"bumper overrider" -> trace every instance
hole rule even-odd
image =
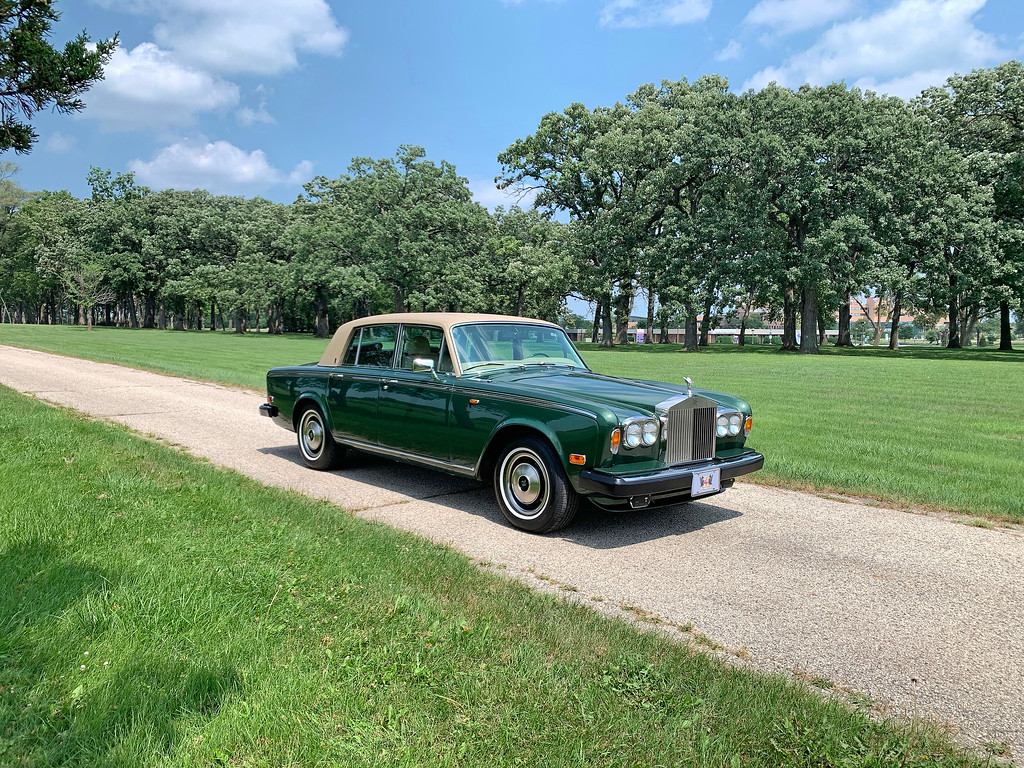
[[[702,496],[693,496],[691,492],[694,475],[718,468],[720,475],[720,490],[730,487],[737,477],[757,471],[763,467],[764,457],[758,452],[750,450],[737,456],[631,474],[612,473],[596,469],[586,469],[579,474],[578,490],[585,495],[599,497],[636,508],[657,505],[668,504]]]

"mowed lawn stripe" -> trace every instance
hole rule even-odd
[[[765,469],[750,478],[754,481],[822,491],[834,491],[906,505],[975,514],[998,520],[1024,521],[1024,354],[970,349],[954,351],[909,347],[895,354],[883,350],[826,348],[819,356],[783,354],[772,348],[717,345],[698,353],[681,353],[664,347],[605,350],[583,344],[588,364],[604,373],[679,382],[688,374],[698,386],[739,394],[752,404],[755,425],[748,444],[766,454]]]
[[[1024,522],[1024,352],[1001,353],[990,349],[905,348],[896,353],[872,349],[839,350],[826,346],[820,356],[782,354],[776,348],[717,344],[699,353],[680,353],[678,345],[633,345],[606,350],[587,343],[579,345],[589,366],[601,373],[679,383],[688,375],[696,385],[741,396],[754,406],[754,430],[748,444],[766,455],[765,469],[747,479],[766,484],[872,498],[887,504],[957,512],[998,521]],[[268,368],[318,360],[326,343],[308,336],[143,330],[0,324],[0,342],[262,390]]]
[[[914,766],[974,765],[927,728],[881,723],[784,678],[747,671],[484,571],[454,551],[353,516],[327,503],[266,487],[115,427],[55,409],[0,387],[0,584],[0,765],[125,766],[262,765],[505,765]]]

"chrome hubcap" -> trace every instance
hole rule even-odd
[[[550,481],[547,468],[540,456],[528,448],[519,448],[506,456],[500,468],[500,481],[499,486],[503,501],[508,508],[516,517],[527,520],[537,517],[547,509],[550,493]]]
[[[317,458],[322,449],[324,440],[324,430],[319,418],[316,413],[310,412],[304,416],[302,425],[300,430],[301,434],[303,451],[308,457],[313,459]]]
[[[541,493],[541,480],[540,475],[536,468],[530,464],[521,463],[515,466],[512,471],[511,489],[515,496],[524,505],[534,504]]]

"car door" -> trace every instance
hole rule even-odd
[[[333,433],[338,440],[376,444],[378,440],[378,404],[380,389],[384,381],[391,376],[398,333],[398,324],[367,325],[355,331],[340,365],[331,372],[328,396],[328,405]]]
[[[403,325],[398,353],[395,357],[395,366],[382,383],[378,405],[378,441],[381,446],[446,462],[450,454],[448,414],[452,389],[450,376],[451,364],[445,346],[444,333],[440,327],[422,325]],[[439,374],[433,377],[429,371],[413,371],[413,360],[430,360]]]

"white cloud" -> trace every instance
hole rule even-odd
[[[825,3],[821,0],[761,0],[749,12],[744,21],[750,25],[768,27],[781,34],[786,34],[813,28],[830,22],[847,14],[852,6],[852,0],[829,0]]]
[[[812,47],[791,57],[782,66],[765,68],[744,83],[744,88],[759,88],[774,80],[783,86],[796,87],[806,82],[819,85],[844,79],[848,84],[905,97],[915,96],[925,84],[940,85],[952,73],[990,64],[1009,54],[999,48],[994,38],[974,27],[972,16],[985,4],[985,0],[900,0],[881,12],[835,25],[823,34]]]
[[[535,190],[498,189],[493,179],[484,177],[472,177],[467,181],[474,201],[492,211],[499,206],[503,206],[506,210],[517,205],[524,209],[532,207],[536,194]]]
[[[175,53],[178,59],[211,71],[224,73],[277,74],[298,67],[298,52],[309,52],[324,55],[340,55],[349,33],[338,24],[326,0],[152,0],[97,0],[103,5],[137,13],[157,16],[160,20],[153,31],[155,41],[162,47]]]
[[[273,167],[262,150],[245,151],[226,141],[203,143],[179,142],[165,147],[149,162],[136,159],[128,164],[140,183],[158,189],[170,188],[185,189],[201,188],[217,194],[255,195],[280,184],[301,185],[312,177],[312,163],[303,160],[288,174]]]
[[[268,95],[269,91],[263,84],[259,84],[255,90],[255,94],[259,99],[258,106],[254,109],[250,107],[243,107],[236,112],[236,118],[240,124],[247,126],[251,126],[258,123],[271,125],[276,123],[275,118],[271,115],[267,109]]]
[[[47,140],[45,144],[45,151],[55,154],[67,154],[73,150],[77,143],[77,138],[58,132],[54,132]]]
[[[243,107],[236,112],[236,117],[239,123],[245,126],[250,126],[258,123],[265,124],[272,124],[276,123],[275,118],[267,111],[265,101],[255,109],[248,107]]]
[[[725,61],[734,60],[740,58],[743,52],[741,44],[736,40],[731,40],[725,47],[716,54],[715,58],[719,61]]]
[[[239,90],[234,84],[179,64],[167,53],[152,43],[143,43],[130,50],[117,49],[104,70],[104,78],[86,94],[87,107],[83,116],[98,119],[113,129],[133,129],[192,123],[197,113],[231,108],[239,102]]]
[[[606,0],[600,14],[600,24],[605,27],[622,28],[637,28],[657,26],[672,26],[700,21],[708,17],[711,9],[711,0]]]

